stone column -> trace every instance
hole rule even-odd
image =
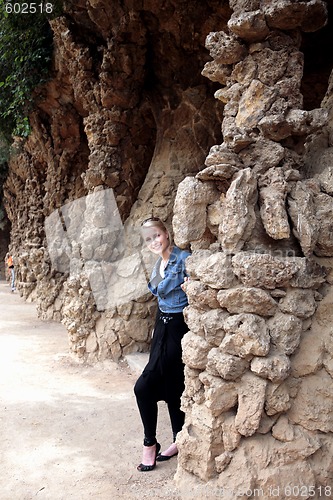
[[[308,140],[326,126],[328,115],[325,109],[303,110],[300,88],[303,71],[303,56],[300,50],[301,32],[317,30],[326,23],[326,4],[321,1],[255,1],[231,0],[232,15],[228,23],[229,30],[211,33],[207,36],[206,45],[213,60],[205,65],[203,75],[224,86],[214,96],[225,104],[222,128],[224,142],[211,148],[203,169],[193,178],[187,178],[178,186],[173,222],[176,244],[182,247],[190,246],[193,252],[186,262],[191,280],[186,286],[190,305],[184,310],[189,330],[183,340],[186,386],[182,399],[186,420],[177,442],[180,450],[176,477],[181,487],[183,478],[209,480],[212,486],[232,493],[231,499],[258,490],[263,498],[271,498],[272,488],[279,488],[279,498],[286,498],[289,486],[298,488],[297,494],[331,484],[332,418],[333,389],[332,370],[328,367],[331,351],[329,327],[319,328],[316,313],[322,305],[332,303],[329,272],[320,257],[331,258],[333,253],[326,222],[333,216],[332,196],[317,178],[306,178],[304,166]]]

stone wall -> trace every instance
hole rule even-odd
[[[140,2],[104,0],[83,5],[80,1],[66,2],[64,15],[52,21],[54,37],[54,58],[52,79],[40,90],[34,111],[30,117],[32,132],[26,143],[16,140],[16,154],[11,158],[9,175],[5,187],[7,213],[12,225],[10,248],[16,261],[18,290],[26,299],[36,301],[40,318],[62,321],[68,328],[70,351],[81,360],[92,362],[109,358],[118,360],[128,352],[148,349],[155,305],[146,293],[127,304],[104,308],[96,303],[90,276],[86,273],[92,245],[94,249],[94,265],[112,264],[123,249],[117,247],[117,231],[113,236],[107,220],[101,224],[99,217],[91,217],[88,197],[101,195],[104,190],[112,191],[118,210],[117,217],[126,224],[127,232],[135,231],[137,221],[153,214],[171,223],[172,209],[178,183],[188,174],[195,175],[202,167],[208,149],[221,138],[222,103],[213,99],[216,86],[201,75],[202,68],[209,57],[204,45],[206,34],[216,25],[225,25],[231,10],[226,1],[219,5],[193,0],[190,10],[186,2],[168,1],[162,8],[159,1]],[[56,246],[61,247],[54,263],[49,251],[57,253]],[[48,235],[44,225],[48,221],[52,225]],[[136,241],[135,253],[141,251]],[[73,206],[79,207],[73,216]]]
[[[204,66],[203,75],[223,85],[214,95],[225,104],[222,126],[224,142],[210,149],[203,169],[194,177],[186,177],[179,185],[174,207],[173,225],[176,245],[190,247],[194,253],[186,261],[191,280],[186,285],[189,302],[185,315],[190,330],[183,339],[186,385],[182,400],[186,421],[178,440],[180,450],[176,477],[179,485],[191,478],[195,486],[210,479],[210,491],[225,492],[229,499],[240,496],[270,498],[274,487],[278,498],[319,498],[321,489],[333,487],[332,462],[333,397],[332,364],[332,275],[333,253],[331,223],[333,215],[332,152],[332,79],[321,108],[305,111],[300,90],[303,71],[303,56],[300,50],[301,31],[317,30],[326,23],[326,5],[322,2],[267,2],[234,0],[229,2],[233,10],[227,29],[209,33],[205,43],[213,59]]]

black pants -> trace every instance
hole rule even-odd
[[[144,429],[145,440],[149,443],[155,444],[156,440],[156,434],[158,411],[158,407],[157,403],[160,399],[154,392],[151,386],[142,375],[141,375],[135,385],[134,389],[140,414]],[[184,414],[180,409],[180,397],[178,401],[167,402],[173,436],[175,441],[176,434],[181,430],[184,423]]]
[[[157,402],[162,400],[167,402],[174,439],[177,433],[181,430],[184,423],[184,414],[180,408],[180,401],[181,395],[184,389],[184,367],[182,360],[181,339],[188,329],[183,317],[182,313],[172,314],[165,314],[158,311],[156,320],[149,361],[142,374],[137,381],[134,388],[138,406],[144,429],[145,442],[153,444],[156,442],[156,434],[158,410]]]

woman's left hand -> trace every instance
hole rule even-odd
[[[186,286],[190,279],[189,277],[185,277],[184,279],[184,283],[183,283],[180,285],[182,290],[186,293]]]

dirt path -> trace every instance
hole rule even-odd
[[[150,473],[138,473],[135,466],[141,459],[142,431],[132,387],[137,376],[111,362],[103,366],[88,367],[78,364],[68,355],[67,334],[62,324],[38,320],[34,305],[25,303],[19,295],[11,293],[8,284],[0,282],[0,456],[0,500],[18,500],[43,499],[62,500],[75,499],[80,500],[93,499],[108,500],[121,498],[132,499],[180,499],[173,478],[176,468],[176,459],[160,464]],[[159,439],[164,447],[169,444],[171,433],[165,405],[160,404]]]

